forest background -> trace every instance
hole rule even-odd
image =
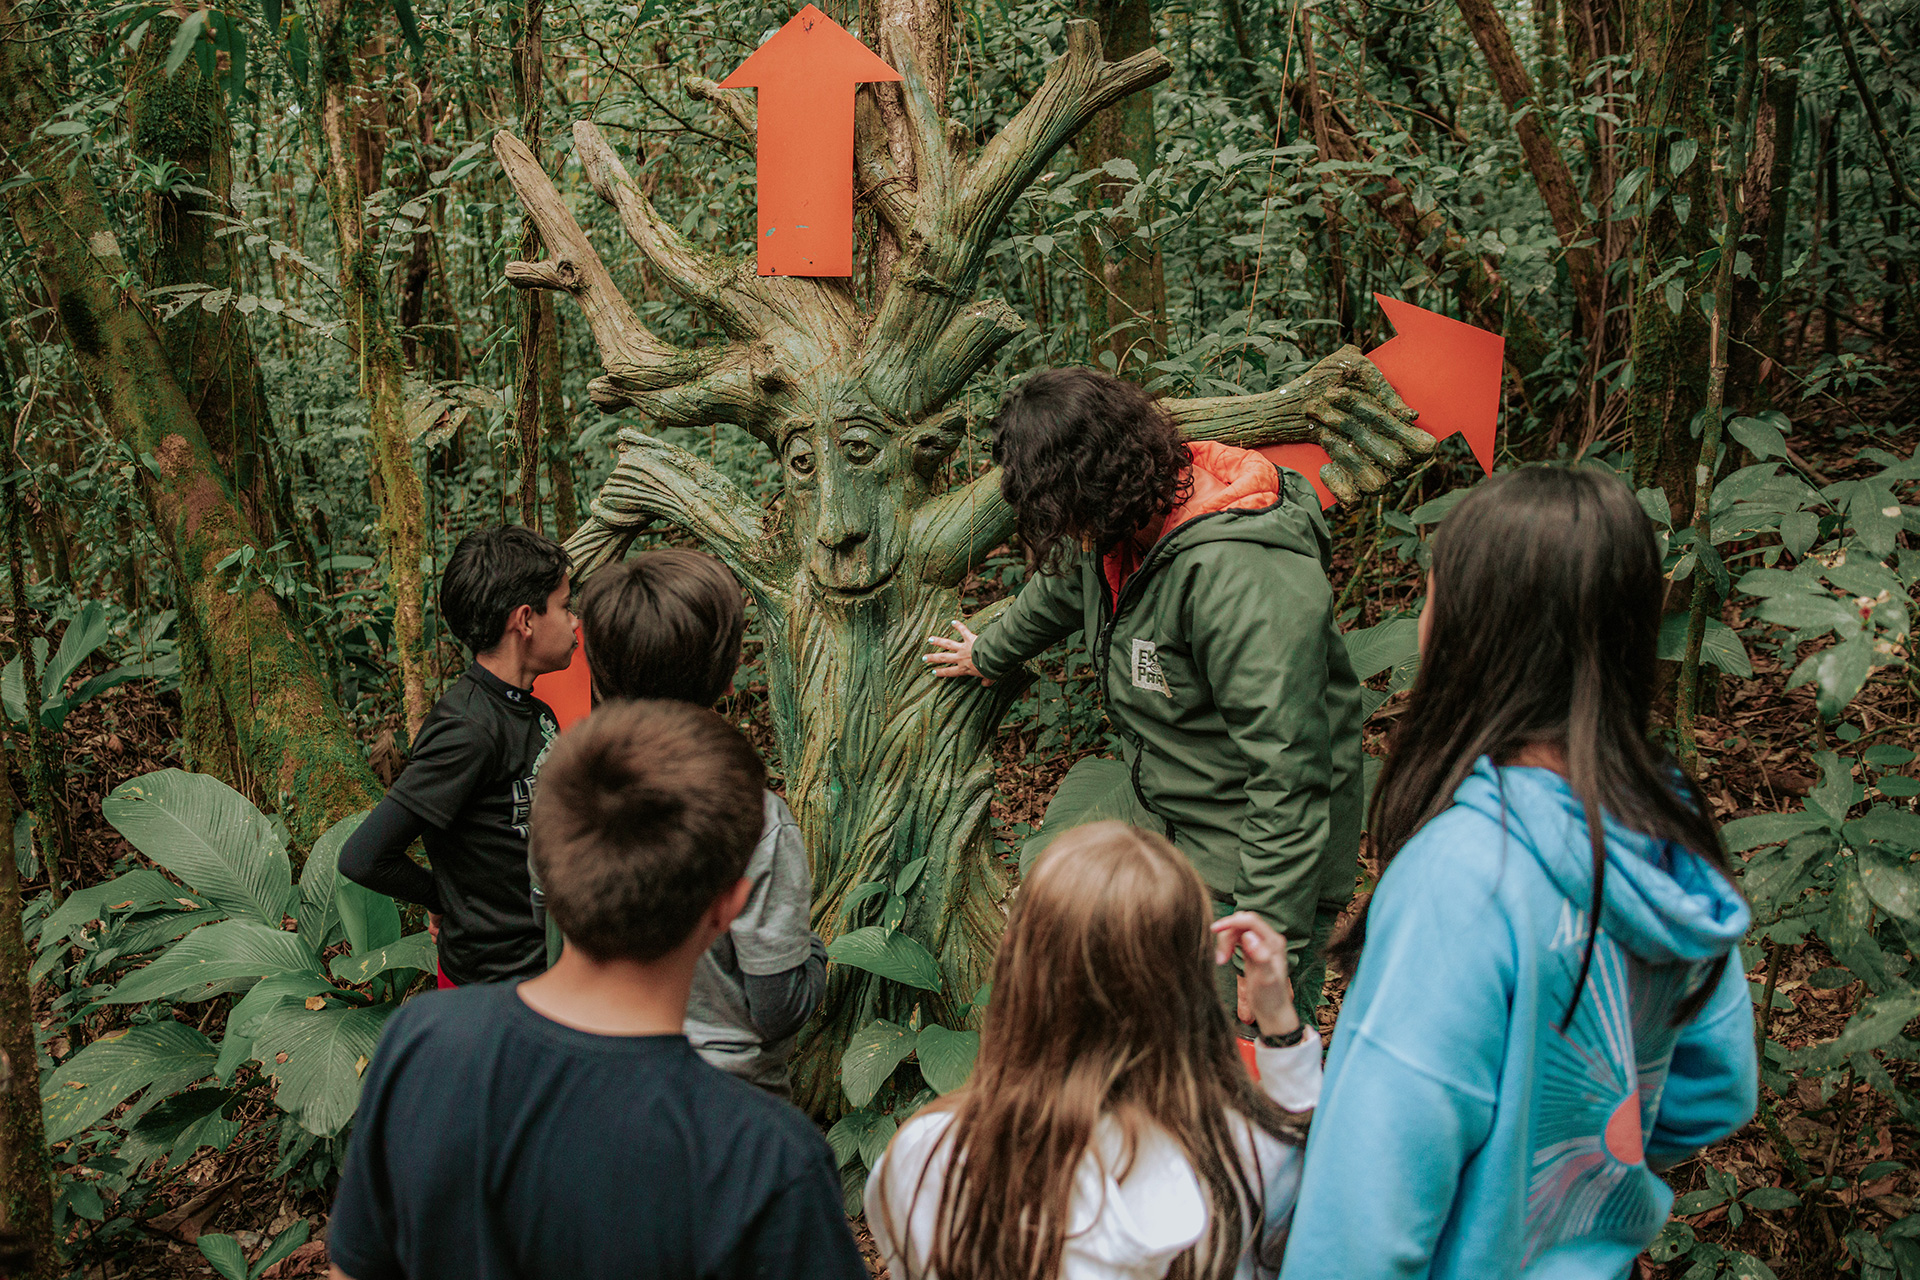
[[[791,13],[754,4],[262,0],[219,8],[0,1],[1,396],[5,401],[4,779],[11,858],[0,852],[0,1042],[11,1068],[0,1110],[7,1265],[30,1275],[319,1274],[328,1198],[381,1021],[433,968],[417,914],[339,880],[332,861],[347,830],[404,764],[410,731],[466,659],[435,616],[432,585],[459,535],[502,519],[573,535],[638,427],[758,504],[791,504],[797,464],[736,423],[619,412],[584,313],[506,269],[551,255],[495,156],[503,133],[524,141],[650,334],[695,351],[727,327],[660,246],[750,255],[755,225],[751,103],[713,87]],[[1920,582],[1919,254],[1920,14],[1897,0],[1421,0],[989,2],[830,0],[821,7],[871,44],[912,54],[956,158],[984,153],[1062,59],[1166,55],[1165,78],[1105,105],[1033,174],[979,248],[980,289],[1026,318],[961,389],[927,493],[959,492],[986,471],[986,425],[1007,380],[1040,365],[1096,363],[1175,397],[1275,393],[1348,342],[1369,349],[1389,336],[1371,293],[1401,297],[1507,335],[1500,468],[1554,459],[1616,469],[1667,536],[1670,686],[1657,731],[1698,774],[1756,909],[1747,949],[1765,1088],[1755,1124],[1675,1171],[1676,1215],[1642,1266],[1656,1277],[1919,1277],[1920,946],[1920,702],[1910,628]],[[987,990],[956,985],[917,912],[941,863],[924,855],[838,889],[830,920],[843,1018],[809,1037],[821,1084],[811,1096],[856,1204],[865,1169],[906,1114],[965,1079]],[[1374,690],[1368,749],[1380,754],[1409,680],[1428,535],[1479,472],[1458,439],[1405,466],[1355,470],[1364,491],[1334,508],[1336,586],[1354,660]],[[1003,901],[1012,850],[1071,761],[1110,744],[1085,655],[1068,648],[1007,703],[992,749],[991,883]],[[932,189],[930,150],[863,148],[852,306],[874,308],[909,243],[900,194]],[[773,636],[759,608],[729,714],[786,780]],[[1000,542],[961,564],[953,587],[970,613],[1018,588],[1019,547]],[[861,91],[861,137],[899,140],[915,104],[888,87]],[[659,215],[653,232],[603,201],[609,154]],[[635,545],[696,539],[662,521]]]

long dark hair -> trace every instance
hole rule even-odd
[[[906,1203],[894,1204],[883,1182],[878,1206],[904,1255],[903,1280],[934,1273],[944,1280],[1049,1280],[1058,1275],[1070,1232],[1076,1173],[1103,1116],[1119,1124],[1124,1142],[1118,1179],[1131,1168],[1144,1132],[1156,1128],[1170,1137],[1191,1163],[1210,1209],[1206,1236],[1170,1265],[1170,1280],[1227,1280],[1250,1241],[1257,1257],[1269,1252],[1261,1207],[1264,1173],[1243,1164],[1233,1116],[1289,1145],[1304,1142],[1304,1124],[1271,1101],[1249,1078],[1214,988],[1210,897],[1190,861],[1161,836],[1108,820],[1065,832],[1040,858],[1015,899],[994,965],[992,994],[972,1075],[966,1087],[931,1105],[954,1115],[940,1142],[951,1144],[944,1183],[927,1186],[928,1162]],[[916,1256],[907,1227],[920,1194],[939,1196],[935,1231],[927,1257]]]
[[[1503,764],[1530,743],[1558,743],[1566,753],[1568,783],[1584,807],[1594,876],[1585,953],[1566,1017],[1570,1021],[1589,972],[1599,928],[1605,873],[1604,814],[1643,834],[1680,844],[1727,874],[1728,862],[1696,787],[1647,736],[1657,681],[1657,645],[1664,587],[1660,552],[1653,526],[1626,485],[1605,471],[1549,466],[1507,473],[1481,484],[1441,525],[1433,545],[1429,632],[1410,702],[1402,714],[1371,805],[1369,829],[1381,871],[1423,826],[1450,806],[1455,791],[1483,755]],[[1333,957],[1351,966],[1365,940],[1365,908],[1332,949]],[[1691,1016],[1715,986],[1710,979],[1682,1006],[1678,1021]]]
[[[1190,489],[1186,474],[1193,458],[1170,415],[1153,394],[1120,378],[1089,368],[1048,369],[1030,376],[1004,398],[993,424],[992,460],[1003,469],[1001,494],[1016,512],[1017,528],[1030,567],[1041,573],[1064,573],[1072,563],[1083,538],[1103,553],[1149,521],[1172,510]]]

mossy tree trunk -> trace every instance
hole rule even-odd
[[[341,301],[358,356],[361,393],[368,403],[372,482],[387,565],[387,587],[394,609],[393,641],[409,738],[416,732],[430,709],[423,607],[424,497],[404,419],[406,368],[398,331],[388,310],[385,277],[378,242],[369,236],[365,210],[366,183],[377,183],[385,152],[372,132],[359,131],[355,104],[356,46],[388,10],[367,0],[311,0],[309,24],[319,49],[318,129],[326,161],[325,186],[339,248]]]
[[[137,271],[126,257],[86,166],[76,165],[63,141],[33,131],[54,116],[55,104],[43,81],[27,26],[11,0],[0,0],[0,149],[12,171],[37,177],[6,192],[6,204],[54,308],[79,369],[106,422],[134,456],[152,460],[136,470],[141,492],[176,583],[177,597],[204,637],[213,680],[234,715],[239,746],[262,792],[271,799],[303,847],[334,821],[371,804],[379,796],[371,772],[300,630],[271,589],[213,567],[237,549],[263,550],[174,370],[164,337],[152,320]]]
[[[1753,262],[1753,274],[1735,279],[1733,319],[1740,337],[1731,350],[1727,397],[1735,409],[1759,409],[1772,403],[1766,376],[1768,365],[1779,362],[1782,304],[1780,285],[1785,265],[1785,236],[1791,210],[1800,58],[1806,38],[1805,7],[1799,0],[1763,0],[1759,7],[1761,87],[1757,101],[1754,153],[1747,172],[1746,223],[1741,244]]]
[[[1696,265],[1713,244],[1710,174],[1715,150],[1708,110],[1709,49],[1716,9],[1688,0],[1640,0],[1635,35],[1640,127],[1651,174],[1638,196],[1643,205],[1660,189],[1664,197],[1642,222],[1641,264],[1634,301],[1631,352],[1633,379],[1626,407],[1637,486],[1662,488],[1669,502],[1676,529],[1691,519],[1697,447],[1690,432],[1694,417],[1706,404],[1710,360],[1708,324],[1698,304],[1703,281]],[[1675,177],[1675,146],[1686,146],[1692,157]]]
[[[132,152],[150,164],[174,166],[180,179],[164,191],[147,191],[140,200],[145,223],[138,264],[149,290],[196,284],[238,291],[233,235],[220,235],[222,216],[231,216],[232,137],[220,86],[204,74],[197,59],[188,58],[172,76],[164,74],[164,61],[179,19],[162,13],[133,61],[126,88]],[[228,477],[250,530],[266,546],[284,531],[306,546],[281,506],[270,411],[246,318],[230,306],[212,312],[193,304],[163,323],[162,334],[174,373],[193,410],[214,457]],[[188,767],[215,775],[265,805],[273,801],[253,785],[235,728],[236,717],[212,677],[208,643],[189,608],[179,611],[184,735]]]
[[[1068,23],[1066,52],[1020,112],[970,159],[956,149],[942,108],[946,80],[923,74],[916,27],[903,14],[881,14],[878,52],[904,75],[899,104],[914,182],[895,181],[887,145],[860,143],[862,185],[897,252],[870,313],[860,310],[848,281],[758,277],[753,264],[702,251],[659,216],[590,122],[575,125],[575,152],[596,192],[613,206],[653,272],[706,312],[729,341],[692,350],[673,347],[646,330],[533,155],[510,134],[496,135],[495,150],[552,256],[507,265],[510,282],[572,294],[592,328],[606,369],[588,393],[606,411],[632,406],[666,427],[735,423],[762,440],[782,465],[783,500],[763,508],[701,458],[630,427],[622,431],[620,460],[569,546],[582,576],[620,555],[639,530],[660,521],[688,530],[738,574],[763,612],[773,717],[791,802],[813,858],[815,927],[828,939],[878,920],[882,899],[852,900],[852,890],[926,857],[903,927],[939,957],[946,990],[934,998],[840,965],[833,969],[826,1008],[804,1034],[795,1097],[818,1115],[839,1110],[838,1055],[849,1034],[875,1016],[952,1022],[986,978],[1009,884],[989,838],[990,740],[1021,684],[935,680],[921,662],[926,639],[962,613],[959,584],[1013,529],[995,471],[942,487],[943,465],[967,435],[957,393],[1025,323],[1002,301],[975,297],[985,256],[1007,211],[1057,150],[1097,113],[1169,74],[1167,60],[1151,49],[1111,63],[1094,23]],[[1322,476],[1342,496],[1373,488],[1432,444],[1361,353],[1346,347],[1291,384],[1262,395],[1169,402],[1189,437],[1247,444],[1294,440],[1320,442],[1334,459]],[[753,98],[707,85],[695,87],[751,133]]]
[[[1106,222],[1104,235],[1088,233],[1090,325],[1096,336],[1103,332],[1115,371],[1139,376],[1166,351],[1166,292],[1163,257],[1155,237],[1138,234],[1150,228],[1155,210],[1145,202],[1133,214]],[[1089,188],[1104,205],[1120,205],[1133,185],[1149,178],[1157,163],[1153,92],[1149,86],[1102,110],[1076,141],[1082,167],[1101,168],[1116,160],[1125,162]],[[1082,0],[1081,13],[1096,22],[1103,35],[1105,60],[1116,63],[1154,46],[1151,0]]]

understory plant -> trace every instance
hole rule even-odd
[[[61,1060],[43,1062],[43,1110],[48,1140],[69,1167],[60,1203],[74,1216],[105,1221],[107,1197],[118,1197],[115,1222],[134,1221],[155,1190],[207,1148],[222,1153],[243,1137],[277,1141],[281,1156],[277,1178],[320,1149],[314,1182],[329,1174],[384,1024],[414,980],[437,965],[433,943],[425,932],[403,936],[396,903],[341,877],[337,854],[363,814],[342,821],[321,835],[294,879],[285,827],[217,778],[169,769],[147,774],[114,789],[102,806],[109,823],[153,865],[136,865],[111,880],[75,892],[50,911],[45,896],[30,907],[29,939],[39,950],[31,978],[56,987],[54,1035],[77,1042],[104,1023],[114,1024]],[[140,1176],[158,1159],[159,1176]]]

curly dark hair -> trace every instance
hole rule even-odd
[[[1001,493],[1017,514],[1017,527],[1030,568],[1043,574],[1067,573],[1084,539],[1104,553],[1133,531],[1172,510],[1190,491],[1191,453],[1168,412],[1152,394],[1134,384],[1095,369],[1076,367],[1038,371],[1005,396],[993,424],[993,459],[1003,470]]]

